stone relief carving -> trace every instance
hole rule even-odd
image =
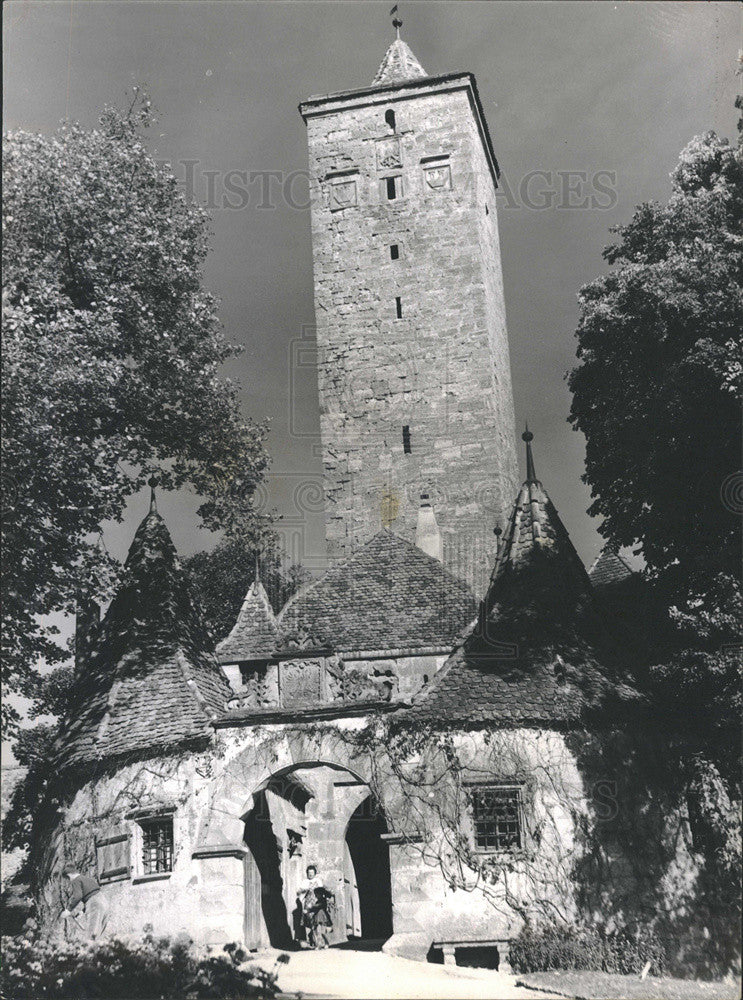
[[[437,165],[424,167],[424,176],[428,187],[432,189],[451,189],[452,185],[451,178],[451,169],[449,164],[439,164]]]
[[[341,180],[339,179],[330,182],[329,188],[330,211],[336,211],[357,205],[357,181],[353,178],[345,178]]]
[[[376,146],[376,162],[378,171],[391,169],[401,167],[400,141],[398,137],[392,136],[378,140]]]

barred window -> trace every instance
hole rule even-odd
[[[142,870],[145,875],[164,873],[172,871],[173,863],[173,822],[172,817],[154,819],[140,823],[142,831]]]
[[[521,788],[517,786],[476,786],[471,789],[472,799],[475,845],[477,850],[487,851],[510,850],[521,848],[522,844],[521,813]]]

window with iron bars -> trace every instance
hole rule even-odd
[[[172,871],[173,863],[173,821],[171,817],[167,817],[146,822],[140,824],[142,829],[142,870],[145,875],[164,873]]]
[[[471,787],[475,848],[479,851],[513,851],[522,847],[522,791],[520,786],[512,785],[481,785]]]

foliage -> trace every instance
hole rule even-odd
[[[19,766],[26,768],[26,772],[13,788],[7,813],[3,821],[3,845],[5,849],[27,848],[31,840],[33,827],[39,804],[43,799],[53,772],[49,762],[53,760],[52,748],[57,732],[57,724],[40,724],[32,728],[19,730],[14,750]]]
[[[199,1000],[209,998],[240,1000],[251,997],[270,997],[276,995],[277,965],[289,959],[280,955],[273,970],[268,971],[248,964],[248,955],[236,945],[227,945],[222,954],[202,956],[196,954],[188,937],[156,937],[149,931],[140,942],[127,942],[116,938],[97,942],[56,943],[48,940],[25,937],[3,939],[2,990],[3,1000],[56,1000],[104,998],[127,1000],[154,998],[161,1000]]]
[[[62,663],[67,653],[55,642],[55,628],[38,620],[53,612],[72,612],[81,592],[106,597],[118,567],[97,542],[106,521],[120,521],[127,498],[142,488],[156,468],[163,489],[190,487],[204,499],[198,513],[206,527],[232,529],[257,522],[251,498],[268,461],[263,444],[264,430],[241,417],[235,387],[220,375],[220,366],[234,351],[220,332],[214,299],[202,289],[202,267],[208,248],[207,219],[202,209],[186,201],[171,173],[151,157],[140,132],[153,121],[149,101],[137,95],[127,112],[106,108],[96,129],[65,123],[53,137],[13,131],[4,138],[3,229],[4,364],[3,369],[3,531],[4,679],[7,690],[33,697],[38,688],[37,662]],[[16,726],[18,717],[6,697],[3,707],[5,722]]]
[[[235,622],[248,589],[255,579],[256,555],[259,561],[259,576],[275,612],[279,611],[290,597],[310,578],[308,572],[300,566],[293,564],[287,568],[283,565],[273,533],[265,531],[260,538],[243,534],[222,539],[211,551],[196,553],[184,561],[184,566],[189,573],[214,636],[219,640],[228,634]]]
[[[586,437],[586,475],[594,500],[589,512],[603,517],[602,532],[615,545],[637,545],[647,563],[647,604],[664,611],[642,622],[645,663],[634,677],[652,696],[655,718],[663,730],[669,766],[675,770],[677,801],[688,806],[696,851],[703,866],[697,887],[697,913],[712,939],[706,948],[712,962],[730,966],[729,945],[740,926],[741,682],[740,630],[743,614],[740,579],[741,554],[739,465],[741,364],[740,331],[743,327],[743,130],[735,147],[711,132],[690,141],[671,177],[672,191],[667,205],[643,204],[603,254],[613,270],[581,289],[577,366],[568,377],[573,396],[570,420]]]
[[[546,971],[560,969],[592,970],[624,974],[639,974],[648,961],[654,974],[659,975],[663,973],[666,963],[664,945],[650,929],[638,929],[634,935],[624,932],[603,934],[596,929],[568,924],[544,924],[535,927],[527,924],[510,946],[510,962],[515,972]]]
[[[739,525],[723,486],[739,464],[741,352],[738,338],[743,325],[743,152],[709,132],[688,144],[672,177],[672,193],[668,205],[642,204],[628,224],[617,228],[618,241],[603,252],[613,270],[583,287],[579,296],[581,313],[577,334],[579,365],[568,376],[573,396],[570,420],[586,437],[586,480],[595,498],[589,512],[603,517],[602,533],[618,546],[638,543],[650,572],[668,577],[682,587],[685,581],[724,572],[736,576],[740,565]]]

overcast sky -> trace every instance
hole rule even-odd
[[[536,468],[587,565],[601,546],[596,527],[585,513],[591,498],[581,482],[585,443],[566,423],[570,400],[563,377],[574,362],[578,288],[604,270],[601,254],[611,225],[628,220],[638,202],[668,197],[669,178],[682,147],[695,135],[711,128],[732,138],[735,131],[736,56],[740,45],[740,8],[733,3],[439,2],[400,2],[404,37],[428,72],[474,71],[506,185],[499,207],[506,300],[518,431],[526,418],[534,432]],[[216,171],[215,192],[219,203],[226,171],[305,171],[307,163],[305,128],[296,109],[301,98],[369,85],[393,36],[388,11],[392,0],[376,2],[90,2],[19,0],[4,5],[4,126],[50,133],[64,116],[92,125],[105,102],[123,104],[133,85],[146,86],[161,118],[151,137],[154,150],[185,178],[184,161],[195,161],[196,194],[204,200],[207,171]],[[289,499],[298,474],[319,475],[316,384],[311,369],[302,368],[295,382],[293,421],[289,416],[290,362],[298,341],[313,325],[312,270],[309,211],[281,197],[281,185],[272,184],[274,208],[260,209],[259,187],[253,183],[247,208],[213,210],[213,249],[206,270],[206,284],[221,299],[221,314],[228,336],[246,350],[227,370],[241,382],[245,411],[256,419],[271,418],[272,497],[286,515],[293,515]],[[192,501],[165,496],[159,503],[182,554],[211,545],[213,537],[195,530]],[[122,557],[147,504],[143,495],[131,503],[125,524],[109,531],[109,548]],[[597,193],[601,207],[567,207],[557,171],[582,171],[587,189],[571,197],[572,202]],[[307,529],[307,555],[317,557],[322,547],[322,522],[316,516]],[[598,179],[612,194],[595,191],[591,181],[599,171],[609,171],[617,180]],[[534,205],[524,204],[524,179],[537,170],[529,190]],[[290,192],[301,203],[304,189],[300,178]]]

